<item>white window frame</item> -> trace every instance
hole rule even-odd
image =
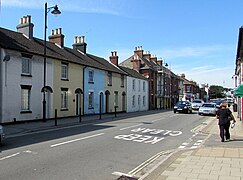
[[[132,106],[135,107],[135,95],[133,95],[132,100]]]
[[[66,88],[62,88],[61,91],[61,109],[68,109],[68,89]]]
[[[114,106],[117,107],[118,107],[118,91],[115,91],[114,94],[115,98],[114,96]]]
[[[94,108],[94,92],[90,91],[89,90],[88,97],[88,108],[90,109]]]
[[[89,76],[88,82],[89,82],[93,83],[94,81],[94,70],[89,70],[89,74],[88,78]]]
[[[66,63],[62,63],[61,66],[61,79],[63,80],[67,80],[68,78],[68,64]]]
[[[30,111],[30,105],[31,91],[31,87],[21,87],[21,111]]]
[[[136,83],[135,79],[133,79],[132,84],[133,91],[137,90],[136,89]]]
[[[108,72],[107,77],[108,75],[108,85],[111,86],[112,84],[112,72]]]
[[[24,57],[22,57],[22,74],[30,75],[31,73],[31,59]]]

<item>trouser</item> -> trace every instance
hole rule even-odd
[[[224,141],[224,135],[227,141],[228,140],[230,139],[229,127],[230,129],[230,124],[225,124],[223,125],[219,125],[220,133],[221,140]]]

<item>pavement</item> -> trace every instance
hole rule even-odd
[[[139,180],[211,180],[243,180],[243,123],[237,116],[237,112],[232,111],[236,121],[235,128],[230,129],[231,135],[231,141],[227,142],[220,142],[219,131],[216,119],[200,130],[200,133],[208,134],[207,140],[200,147],[193,149],[185,149],[176,151],[171,154],[160,162],[148,172],[139,178]],[[40,121],[3,124],[6,138],[8,138],[35,132],[60,128],[64,128],[70,126],[75,126],[83,124],[102,122],[120,120],[120,119],[138,116],[142,116],[148,114],[161,112],[167,110],[154,110],[154,111],[127,113],[107,114],[100,117],[99,115],[81,116],[81,122],[79,117],[71,118],[65,118],[54,120],[49,120],[45,122]],[[134,178],[125,177],[121,179],[128,180],[132,179]]]
[[[172,154],[165,160],[162,161],[159,166],[147,175],[142,176],[139,180],[243,180],[243,123],[237,116],[237,112],[232,111],[236,121],[235,127],[230,129],[231,140],[227,142],[220,142],[221,138],[219,136],[219,129],[217,124],[217,120],[211,122],[208,126],[201,130],[201,134],[202,133],[208,134],[208,138],[205,143],[198,148],[194,149],[189,149],[178,151]]]

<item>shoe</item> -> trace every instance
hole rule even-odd
[[[229,142],[230,140],[231,139],[226,139],[226,142]]]
[[[224,140],[221,140],[221,142],[224,142]]]

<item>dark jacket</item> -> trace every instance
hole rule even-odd
[[[218,109],[217,114],[217,118],[219,119],[218,124],[219,125],[221,125],[230,124],[230,120],[228,118],[232,113],[229,109],[225,108],[227,109]]]

